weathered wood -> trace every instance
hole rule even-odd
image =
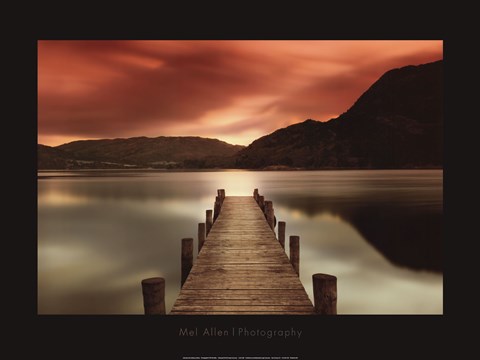
[[[292,284],[296,287],[300,285],[296,280],[297,275],[293,273],[282,272],[278,278],[268,284],[262,284],[262,281],[269,276],[273,276],[279,273],[271,272],[272,273],[258,272],[254,273],[233,271],[220,273],[210,272],[198,272],[196,271],[190,274],[191,280],[197,284],[209,282],[213,286],[217,284],[228,282],[234,278],[236,279],[236,284],[232,284],[233,288],[242,288],[241,283],[252,283],[260,288],[275,288],[284,286],[284,288],[289,288]]]
[[[305,315],[312,315],[312,312],[310,310],[306,311],[302,311],[300,310],[296,311],[292,310],[286,311],[254,311],[250,310],[246,311],[241,311],[237,310],[233,311],[232,310],[226,311],[208,311],[200,310],[198,311],[177,311],[171,314],[178,315]]]
[[[175,315],[190,314],[204,315],[209,314],[288,314],[305,315],[314,313],[314,308],[286,254],[266,220],[265,216],[253,197],[234,197],[230,196],[225,198],[220,214],[210,230],[200,253],[188,276],[170,313]]]
[[[142,290],[144,307],[144,311],[146,315],[165,315],[166,312],[165,307],[165,282],[164,278],[159,277],[155,277],[142,280],[141,284],[142,286]]]
[[[285,240],[286,226],[286,222],[282,221],[281,220],[278,224],[278,238],[279,242],[283,249],[284,247],[285,249]]]
[[[273,202],[271,201],[265,201],[265,214],[267,222],[271,229],[274,230],[275,224],[274,211],[273,206]]]
[[[217,194],[219,198],[220,202],[220,206],[222,205],[225,198],[225,190],[223,189],[218,189],[217,192]]]
[[[186,283],[182,286],[186,289],[193,289],[197,290],[202,289],[218,290],[241,289],[259,289],[259,286],[264,286],[260,289],[276,289],[281,290],[288,289],[292,289],[300,291],[304,291],[303,285],[293,282],[293,279],[289,279],[292,281],[287,281],[277,284],[271,282],[277,279],[269,279],[265,277],[261,280],[253,281],[249,280],[241,282],[237,279],[227,279],[223,281],[211,281],[208,279],[202,280],[196,279],[192,279],[192,281],[195,280],[195,283]],[[268,284],[267,281],[271,281]]]
[[[256,296],[248,299],[215,299],[207,298],[209,299],[195,298],[179,298],[176,303],[176,305],[183,306],[187,306],[191,305],[198,306],[208,305],[213,306],[251,306],[253,301],[255,305],[268,306],[311,306],[311,303],[309,299],[298,298],[290,299],[283,299],[279,300],[266,298],[260,296]]]
[[[206,210],[206,235],[208,236],[211,229],[213,225],[213,215],[212,210]]]
[[[198,252],[200,252],[204,244],[206,237],[206,227],[205,223],[199,223],[198,226]]]
[[[320,315],[337,315],[337,278],[331,275],[318,273],[312,276],[313,282],[314,299],[315,307],[315,312]]]
[[[262,311],[281,312],[294,310],[299,311],[311,312],[311,305],[307,306],[303,305],[260,305],[252,304],[244,306],[244,305],[191,305],[184,305],[176,304],[175,312],[184,311],[236,311]]]
[[[192,268],[193,264],[193,238],[182,238],[181,259],[181,286],[183,286]]]
[[[253,196],[256,202],[258,203],[258,198],[259,192],[258,194],[258,189],[256,189],[258,188],[254,189]]]
[[[299,236],[290,236],[289,240],[290,254],[290,261],[296,273],[299,275],[300,252],[299,237]]]
[[[258,197],[258,205],[262,211],[263,213],[265,209],[265,203],[264,196],[260,195]]]
[[[221,200],[220,196],[216,196],[215,202],[214,204],[213,221],[214,223],[218,217],[219,213],[220,213],[221,205]]]
[[[281,298],[290,299],[294,298],[309,299],[306,292],[300,292],[294,289],[221,289],[200,289],[196,290],[182,289],[178,299],[190,299],[194,298],[213,299],[251,299],[255,297],[268,298]]]

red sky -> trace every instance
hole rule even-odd
[[[38,41],[38,142],[47,145],[57,145],[74,140],[142,136],[199,136],[217,138],[231,143],[247,145],[257,138],[278,129],[309,118],[326,121],[346,111],[363,92],[385,72],[393,68],[430,62],[443,58],[442,41]]]

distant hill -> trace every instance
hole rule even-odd
[[[327,122],[321,122],[310,120],[278,130],[255,141],[236,155],[236,167],[245,168],[262,168],[283,166],[312,169],[333,168],[396,168],[443,167],[443,60],[418,66],[409,66],[388,71],[363,94],[347,112]]]
[[[50,147],[43,145],[38,145],[38,169],[92,168],[120,168],[131,167],[180,168],[232,167],[234,163],[234,156],[243,146],[229,144],[220,140],[197,137],[159,137],[155,138],[141,137],[122,139],[80,140],[54,147]]]
[[[73,164],[73,161],[69,155],[63,151],[52,147],[39,144],[37,147],[38,169],[65,169],[69,167],[69,164]]]
[[[38,144],[37,147],[37,166],[38,170],[52,170],[75,169],[112,169],[131,168],[135,168],[139,166],[126,164],[118,163],[76,159],[74,155],[54,147]]]

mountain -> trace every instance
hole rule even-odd
[[[37,149],[38,169],[64,169],[69,167],[69,164],[73,164],[73,161],[68,154],[61,150],[52,147],[39,144],[37,145]]]
[[[167,168],[192,168],[231,167],[234,163],[234,156],[243,146],[229,144],[220,140],[197,137],[160,137],[154,138],[140,137],[121,139],[83,140],[72,142],[55,147],[50,147],[43,145],[38,145],[38,169],[92,168],[127,168],[144,167]]]
[[[48,170],[71,169],[108,169],[131,168],[137,166],[131,165],[127,165],[119,163],[105,162],[100,161],[76,159],[74,155],[60,149],[40,144],[37,144],[37,166],[38,170]]]
[[[309,120],[276,131],[255,141],[236,155],[236,166],[242,168],[288,167],[313,169],[330,168],[396,168],[443,167],[443,60],[435,62],[416,66],[409,66],[388,71],[363,94],[348,111],[336,118],[325,122]]]

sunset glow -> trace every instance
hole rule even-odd
[[[443,58],[442,41],[38,41],[38,142],[52,146],[75,140],[143,136],[198,136],[216,138],[232,143],[247,145],[257,138],[280,128],[310,118],[321,121],[326,121],[345,112],[364,91],[385,72],[393,68],[430,62]]]

